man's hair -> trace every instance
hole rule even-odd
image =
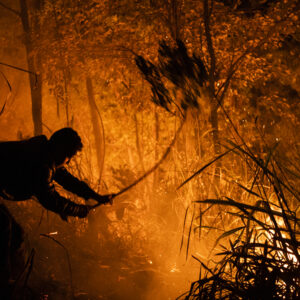
[[[61,129],[57,131],[50,137],[49,142],[50,150],[52,153],[56,163],[59,164],[63,162],[66,158],[70,158],[75,155],[77,151],[81,151],[81,150],[83,146],[81,140],[81,139],[76,131],[69,127],[66,127]]]

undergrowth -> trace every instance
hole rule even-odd
[[[199,238],[205,232],[218,229],[224,232],[216,238],[213,248],[215,254],[212,259],[204,260],[192,255],[200,264],[200,272],[199,279],[191,284],[190,290],[178,298],[187,300],[198,299],[265,299],[300,299],[300,281],[299,226],[300,220],[297,216],[299,204],[299,193],[283,173],[275,158],[272,150],[264,159],[256,157],[250,150],[234,145],[234,152],[242,158],[253,172],[254,176],[248,184],[232,181],[231,185],[237,185],[240,190],[235,196],[221,195],[213,199],[196,200],[194,210],[199,211],[197,226],[193,220],[189,227],[200,231]],[[222,213],[217,217],[222,218],[223,224],[226,218],[235,222],[227,222],[230,228],[220,228],[220,224],[215,217],[213,225],[206,220],[207,215],[215,214],[216,208]],[[190,234],[187,239],[192,239]]]

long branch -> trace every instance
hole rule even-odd
[[[181,124],[176,133],[173,139],[169,145],[165,152],[158,162],[151,168],[140,177],[132,183],[118,192],[112,197],[114,198],[126,192],[135,186],[142,181],[157,169],[165,159],[166,159],[175,143],[178,137],[179,133],[180,133],[185,122],[185,119]],[[91,207],[94,208],[95,208],[101,205],[103,203],[98,203],[95,205]]]
[[[40,236],[47,238],[53,241],[58,244],[58,245],[64,249],[66,255],[68,266],[70,278],[70,287],[72,295],[71,296],[73,300],[74,298],[74,294],[73,279],[71,263],[70,256],[68,251],[66,247],[60,242],[54,238],[52,237],[48,234],[40,234]]]
[[[18,67],[4,63],[0,62],[0,66],[1,65],[11,68],[21,71],[32,74],[36,76],[38,75],[34,72]]]

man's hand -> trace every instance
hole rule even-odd
[[[89,205],[77,205],[72,208],[72,211],[67,212],[69,213],[64,212],[64,211],[59,213],[60,216],[62,220],[68,222],[68,216],[78,217],[79,218],[83,218],[87,217],[88,214],[93,207]]]
[[[91,209],[92,208],[88,205],[80,205],[79,207],[78,205],[78,210],[76,214],[78,218],[83,218],[87,217],[88,214]]]
[[[59,215],[63,221],[69,222],[68,221],[68,216],[62,212],[60,212]]]
[[[106,195],[99,195],[93,199],[97,201],[101,204],[108,204],[108,203],[112,205],[113,203],[113,199],[115,196],[115,194],[110,194]]]

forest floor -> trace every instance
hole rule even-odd
[[[171,242],[172,238],[167,242],[166,252],[170,249],[170,253],[163,253],[160,259],[156,258],[150,259],[148,254],[138,249],[131,249],[123,245],[121,239],[119,244],[114,241],[108,241],[103,238],[97,239],[87,231],[82,232],[72,223],[60,222],[59,217],[52,215],[49,220],[44,219],[40,222],[41,211],[34,208],[31,212],[17,208],[9,203],[10,208],[14,210],[14,216],[24,230],[27,241],[25,246],[28,254],[33,248],[35,253],[29,276],[28,285],[31,295],[30,299],[64,300],[68,299],[95,300],[101,299],[121,300],[126,299],[137,300],[141,299],[146,300],[151,299],[160,300],[175,299],[190,288],[191,279],[197,280],[198,273],[196,267],[193,271],[189,265],[182,265],[180,269],[176,267],[172,267],[166,263],[174,248],[179,254],[179,243],[174,247]]]
[[[46,299],[72,299],[72,293],[75,299],[110,299],[114,300],[129,299],[150,299],[162,300],[175,299],[185,291],[183,285],[186,289],[190,288],[188,284],[184,285],[186,279],[180,271],[170,271],[161,266],[150,263],[146,256],[142,255],[136,255],[132,257],[120,254],[117,257],[114,250],[110,255],[107,248],[103,252],[99,249],[98,253],[91,245],[68,250],[68,253],[62,249],[51,251],[52,246],[49,246],[50,241],[44,240],[41,245],[36,249],[35,263],[29,284],[34,290],[39,292],[40,296]],[[71,272],[68,265],[67,254],[70,258]]]

